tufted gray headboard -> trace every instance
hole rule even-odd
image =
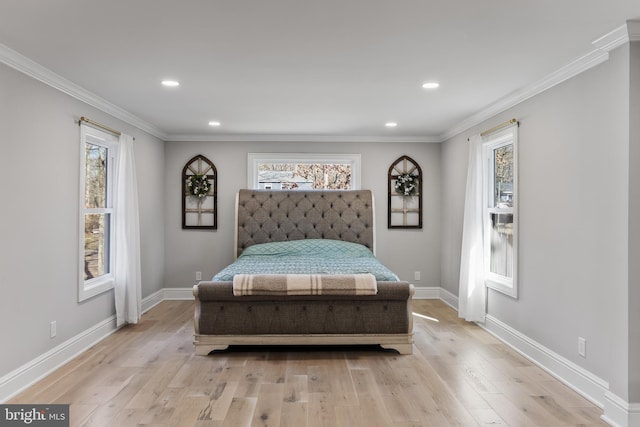
[[[329,190],[325,191],[283,190],[240,190],[236,198],[236,234],[235,238],[236,258],[246,248],[254,244],[279,241],[321,238],[348,241],[365,245],[375,253],[374,213],[373,198],[371,190]]]

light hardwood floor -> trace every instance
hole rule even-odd
[[[294,426],[366,427],[377,426],[604,426],[599,409],[478,327],[460,320],[454,310],[437,300],[416,300],[414,306],[415,353],[405,356],[371,347],[238,347],[208,356],[195,356],[192,343],[194,303],[189,301],[164,301],[143,316],[141,324],[124,327],[7,403],[70,403],[71,426]]]

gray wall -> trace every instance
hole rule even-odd
[[[628,306],[629,314],[629,402],[640,402],[640,253],[640,41],[630,43],[630,138],[630,152],[629,159],[630,177],[629,181],[630,185],[629,194],[630,201],[629,216],[629,298]]]
[[[442,284],[448,290],[457,294],[460,244],[467,161],[467,137],[514,117],[520,121],[519,136],[520,149],[519,158],[520,197],[519,296],[517,300],[490,290],[488,297],[488,313],[523,334],[609,382],[611,391],[627,400],[628,332],[627,313],[628,256],[629,126],[629,48],[625,46],[614,51],[608,61],[516,106],[445,142],[442,147],[443,199]],[[579,335],[587,339],[587,358],[580,358],[577,353],[577,342]]]
[[[79,158],[80,154],[79,127],[75,121],[84,115],[134,136],[140,194],[143,297],[162,288],[162,267],[164,259],[164,211],[158,207],[163,206],[164,147],[163,142],[81,102],[8,67],[0,64],[0,204],[0,334],[4,348],[0,353],[0,377],[104,320],[114,314],[113,292],[108,292],[81,303],[77,303],[78,261]],[[49,338],[49,322],[57,320],[57,338]]]
[[[373,189],[376,207],[377,254],[383,263],[393,270],[403,279],[413,282],[417,286],[440,286],[440,144],[329,143],[319,144],[304,143],[232,142],[168,142],[166,146],[166,213],[166,230],[165,287],[187,287],[196,284],[195,271],[201,271],[204,278],[209,278],[233,260],[234,199],[236,191],[247,186],[247,153],[254,152],[277,153],[354,153],[362,155],[362,188]],[[181,172],[185,163],[196,154],[203,154],[215,164],[219,175],[218,190],[219,200],[218,229],[214,231],[181,230]],[[419,163],[424,175],[423,230],[387,230],[387,174],[389,166],[401,155],[408,155]],[[413,281],[415,271],[421,271],[421,279],[418,283]]]

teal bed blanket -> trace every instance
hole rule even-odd
[[[298,240],[266,243],[253,245],[244,250],[234,263],[226,267],[213,277],[212,281],[232,281],[235,274],[357,274],[370,273],[374,275],[377,281],[399,281],[398,276],[381,263],[366,246],[355,243],[335,240],[321,239]]]

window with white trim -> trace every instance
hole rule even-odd
[[[483,137],[484,179],[484,249],[486,285],[490,288],[500,291],[515,298],[517,297],[517,249],[518,245],[517,176],[517,124],[505,129]]]
[[[114,230],[113,190],[117,147],[117,136],[82,124],[81,128],[80,195],[80,240],[79,244],[80,260],[78,298],[81,301],[113,288]]]
[[[248,153],[248,188],[259,189],[317,190],[330,189],[340,189],[344,190],[360,188],[360,168],[361,156],[357,154],[311,154],[307,153],[301,154],[279,153]]]

